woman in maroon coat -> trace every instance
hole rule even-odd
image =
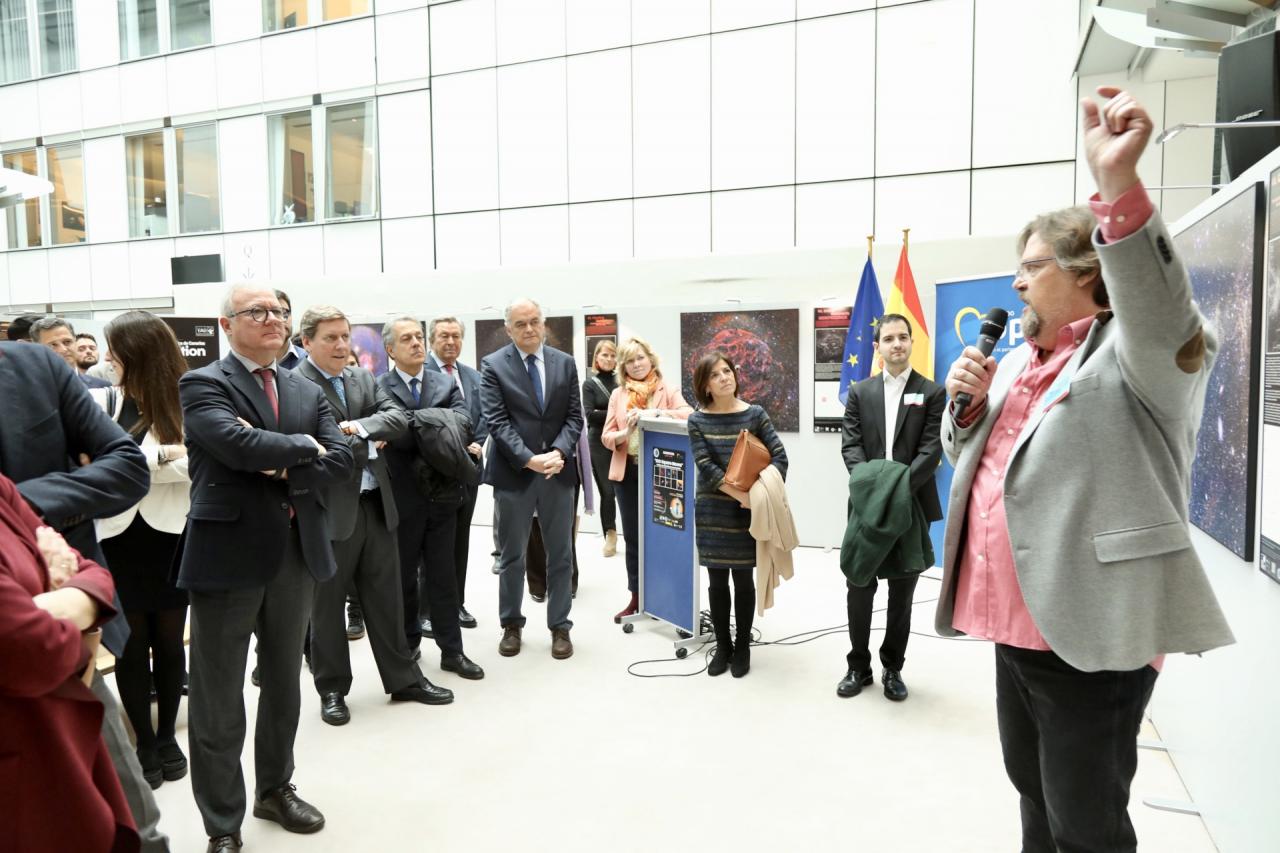
[[[112,617],[113,584],[109,572],[75,552],[52,530],[43,526],[9,479],[0,474],[0,828],[5,848],[26,853],[132,853],[140,847],[134,824],[101,735],[103,707],[81,679],[92,662],[96,645],[84,635]]]

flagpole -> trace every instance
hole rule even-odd
[[[872,254],[872,250],[874,239],[874,234],[866,236],[867,243],[867,247],[868,257],[870,258]]]
[[[903,246],[904,250],[908,248],[908,237],[910,228],[903,228]]]

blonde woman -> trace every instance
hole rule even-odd
[[[601,438],[604,446],[613,450],[608,479],[620,485],[614,489],[620,509],[626,553],[625,558],[630,599],[628,605],[613,618],[615,622],[638,611],[640,492],[638,454],[640,450],[638,424],[642,413],[658,414],[684,420],[692,413],[692,407],[683,399],[679,386],[663,378],[658,359],[646,341],[633,336],[618,348],[616,371],[618,386],[611,395]]]
[[[601,527],[605,538],[603,553],[605,557],[615,556],[617,542],[614,486],[608,477],[612,454],[610,449],[604,446],[601,438],[612,393],[618,387],[615,373],[617,358],[617,347],[612,339],[601,339],[592,352],[592,364],[588,376],[582,385],[582,396],[593,477],[598,489]]]

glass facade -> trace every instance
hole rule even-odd
[[[216,124],[207,124],[175,129],[174,133],[177,173],[177,195],[179,202],[180,228],[183,233],[215,231],[220,229],[220,215]]]
[[[312,114],[310,110],[268,117],[268,138],[270,149],[271,225],[283,225],[314,221],[314,145],[312,135]]]
[[[85,188],[82,147],[79,142],[65,145],[53,146],[46,149],[48,164],[48,178],[54,186],[50,199],[50,231],[52,245],[86,242]]]
[[[75,70],[77,66],[74,9],[74,0],[37,0],[41,57],[41,68],[44,75],[56,74]]]
[[[374,119],[371,101],[329,107],[326,117],[327,161],[327,219],[370,216],[376,213]]]
[[[26,200],[8,209],[8,244],[10,248],[26,248],[41,245],[40,198]],[[3,159],[4,167],[35,176],[39,174],[38,161],[38,153],[34,148],[26,151],[13,152],[4,154]]]
[[[129,233],[131,238],[160,236],[169,234],[163,131],[149,133],[125,138]]]

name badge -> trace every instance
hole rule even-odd
[[[920,406],[924,405],[924,397],[923,393],[906,393],[903,398],[903,405],[910,406]]]

